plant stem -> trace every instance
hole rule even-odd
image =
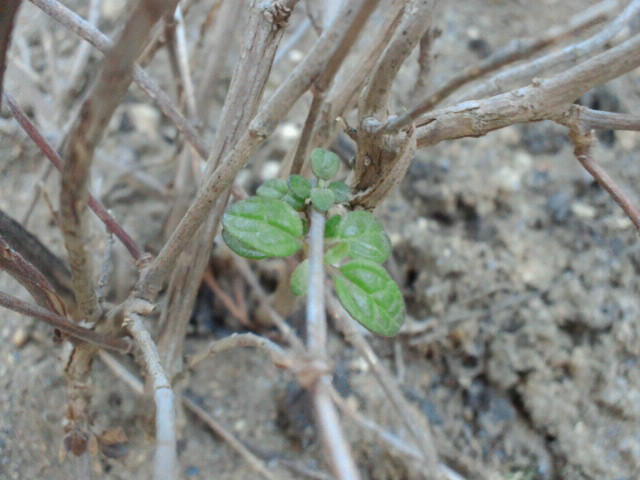
[[[154,460],[154,467],[153,480],[174,480],[178,478],[178,472],[175,397],[172,389],[160,360],[157,347],[151,336],[143,324],[141,314],[150,313],[150,304],[134,302],[127,311],[130,312],[126,318],[124,324],[136,341],[142,352],[146,370],[152,382],[153,396],[156,409],[155,421],[156,433],[156,446]]]
[[[309,261],[310,265],[307,304],[307,345],[311,358],[316,359],[323,363],[327,362],[326,344],[327,332],[324,293],[323,247],[325,218],[322,214],[311,208],[311,225],[309,235]],[[356,480],[360,477],[342,429],[337,411],[330,394],[331,377],[327,374],[321,374],[309,388],[312,399],[318,429],[330,465],[334,473],[339,480]]]
[[[43,308],[23,301],[4,292],[0,292],[0,305],[17,312],[31,317],[44,322],[50,325],[71,337],[91,343],[103,348],[125,352],[131,351],[131,343],[128,339],[108,337],[75,324],[63,317]]]

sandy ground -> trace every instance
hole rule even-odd
[[[406,332],[395,339],[369,338],[376,351],[400,382],[403,393],[430,422],[443,461],[470,479],[485,475],[501,479],[640,479],[640,333],[638,295],[640,252],[637,234],[622,212],[576,163],[564,129],[553,124],[514,126],[481,138],[444,143],[418,152],[406,180],[378,211],[393,241],[393,258],[389,265],[405,292],[409,317]],[[276,369],[261,352],[245,349],[219,354],[188,377],[187,393],[242,440],[283,478],[310,478],[286,465],[327,472],[303,395],[288,372]],[[0,324],[0,479],[70,478],[72,462],[59,462],[65,400],[63,359],[69,349],[52,344],[50,329],[4,310]],[[163,229],[169,198],[131,175],[133,169],[164,187],[170,186],[175,150],[173,129],[139,90],[132,88],[98,153],[92,188],[137,239],[152,250]],[[435,84],[515,37],[531,35],[567,19],[591,2],[529,1],[454,2],[440,9],[437,22],[443,32],[436,44]],[[65,72],[76,44],[74,37],[27,4],[23,5],[13,58],[28,61],[41,80],[28,80],[24,69],[9,66],[7,86],[55,143],[64,123],[46,79],[49,71]],[[98,361],[94,373],[94,431],[121,426],[129,436],[129,457],[117,461],[97,456],[93,463],[97,478],[149,478],[152,442],[145,430],[143,404]],[[330,345],[339,390],[362,414],[405,440],[409,437],[367,365],[333,330]],[[39,180],[43,160],[11,119],[0,118],[0,208],[20,220]],[[225,443],[187,413],[180,435],[181,478],[255,479],[250,467]],[[364,479],[421,479],[413,462],[388,451],[370,434],[347,418],[344,422]],[[639,137],[635,133],[604,134],[593,154],[639,205],[640,201]],[[199,296],[186,353],[193,353],[213,339],[242,329],[207,289]],[[637,72],[602,87],[583,101],[597,108],[640,112],[640,77]],[[61,256],[61,236],[44,201],[40,201],[27,226]],[[287,147],[278,135],[260,153],[246,177],[248,187],[265,161],[281,159]],[[413,104],[406,94],[416,81],[414,63],[402,69],[397,86],[397,108]],[[166,58],[163,53],[151,66],[151,73],[167,88]],[[121,267],[113,298],[126,294],[129,270]],[[93,240],[99,260],[104,243],[104,231],[95,223]],[[0,279],[2,290],[28,298],[6,275]],[[47,37],[56,42],[55,71],[48,67]],[[42,186],[56,200],[57,178],[55,173]],[[292,64],[289,58],[273,73],[275,84]],[[265,286],[274,288],[268,267],[261,267]],[[229,289],[233,278],[218,273],[220,285]],[[293,111],[291,123],[299,125],[303,118]],[[59,78],[51,88],[64,86]]]

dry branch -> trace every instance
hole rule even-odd
[[[7,57],[9,50],[12,32],[15,18],[17,15],[21,0],[4,0],[0,6],[0,95],[3,91],[3,81]],[[0,104],[2,103],[2,99],[0,96]]]
[[[537,38],[515,40],[510,44],[499,50],[480,64],[469,67],[448,79],[447,82],[426,98],[408,111],[398,116],[394,116],[378,127],[373,130],[378,134],[394,132],[405,127],[440,103],[454,92],[464,85],[486,74],[499,69],[506,65],[530,56],[541,50],[575,35],[580,31],[593,25],[607,18],[606,12],[612,10],[611,1],[606,5],[599,4],[594,11],[590,11],[588,16],[583,15],[563,28],[554,27]]]
[[[611,22],[595,35],[581,42],[567,46],[562,49],[531,61],[520,64],[498,73],[490,78],[485,79],[476,86],[462,92],[462,100],[468,100],[482,98],[504,92],[507,86],[516,82],[528,81],[536,76],[552,71],[562,66],[576,64],[598,52],[605,51],[611,46],[611,42],[640,14],[640,0],[631,0],[622,12]],[[605,10],[609,10],[606,0],[604,1]],[[618,2],[614,2],[613,8],[617,7]]]
[[[358,107],[358,120],[360,128],[357,135],[357,152],[354,169],[354,179],[352,185],[358,194],[352,202],[352,206],[361,206],[365,208],[372,209],[401,181],[412,159],[415,148],[415,140],[412,127],[391,135],[378,135],[371,133],[367,125],[372,121],[384,121],[387,115],[392,83],[405,60],[411,53],[431,25],[432,15],[436,0],[413,0],[407,5],[402,21],[373,71],[369,81],[361,95]]]
[[[604,169],[593,160],[591,153],[591,148],[593,144],[593,139],[590,131],[584,133],[577,128],[573,128],[570,133],[570,138],[574,146],[574,154],[583,167],[590,173],[597,182],[614,200],[620,206],[639,232],[640,232],[640,213],[628,197],[624,192],[607,173]]]
[[[222,156],[235,144],[242,132],[246,130],[257,109],[270,72],[274,55],[284,31],[279,25],[285,25],[291,10],[280,10],[277,2],[268,6],[254,4],[247,23],[245,41],[240,55],[244,60],[237,65],[217,127],[216,136],[211,149],[205,171],[206,179],[217,166]],[[226,205],[229,193],[228,187],[217,201],[213,213],[206,219],[180,256],[171,274],[167,296],[173,299],[162,313],[161,321],[162,327],[159,344],[170,379],[182,369],[183,346],[187,326],[202,277],[207,266],[218,224]]]
[[[343,333],[347,341],[353,345],[370,366],[377,380],[385,392],[387,398],[398,414],[407,429],[413,438],[422,454],[422,460],[427,470],[436,478],[439,472],[438,465],[437,453],[427,419],[418,413],[413,406],[409,404],[403,396],[397,383],[358,330],[351,319],[334,297],[327,296],[327,303],[329,311],[338,322],[338,327]]]
[[[172,11],[179,0],[165,0],[161,2],[149,0],[142,0],[131,13],[118,40],[105,58],[97,81],[81,108],[81,113],[70,135],[67,154],[62,171],[62,186],[60,195],[61,225],[71,268],[74,291],[80,313],[88,320],[95,321],[99,316],[99,308],[93,286],[93,270],[92,259],[87,253],[85,247],[88,229],[85,212],[88,193],[87,189],[94,150],[101,139],[112,115],[131,82],[131,73],[134,62],[142,49],[152,28],[166,11]]]
[[[636,35],[620,45],[593,57],[570,69],[546,79],[534,79],[531,85],[483,100],[463,102],[454,106],[433,111],[420,119],[420,126],[416,129],[418,148],[434,145],[444,140],[466,137],[476,137],[513,124],[558,118],[576,98],[592,88],[624,74],[640,65],[640,35]]]
[[[182,396],[182,404],[201,420],[217,435],[224,440],[246,460],[252,467],[257,472],[265,478],[269,480],[276,480],[276,478],[263,462],[244,446],[241,441],[235,438],[232,433],[218,422],[201,407],[195,402],[189,398]],[[136,395],[141,396],[144,394],[144,386],[142,382],[132,374],[114,358],[105,352],[100,352],[100,358],[115,375],[127,384],[128,387],[133,390]]]
[[[46,309],[30,304],[3,292],[0,292],[0,305],[14,311],[31,317],[37,320],[45,322],[61,332],[75,339],[88,342],[98,347],[128,353],[131,349],[131,342],[127,339],[108,337],[80,326],[70,321],[65,317],[56,314]]]
[[[132,335],[142,352],[146,370],[150,378],[153,390],[153,396],[156,409],[155,416],[155,433],[156,443],[153,480],[173,480],[178,478],[177,442],[176,433],[176,414],[174,402],[174,394],[161,363],[157,348],[153,340],[143,324],[142,316],[150,313],[151,306],[138,300],[126,309],[127,313],[125,317],[124,325]]]
[[[32,234],[16,221],[0,210],[0,237],[14,250],[45,277],[57,294],[63,299],[68,310],[75,311],[75,301],[70,282],[70,273],[67,266]]]
[[[291,169],[291,174],[300,174],[303,164],[308,155],[312,134],[316,123],[321,112],[325,92],[329,87],[333,81],[336,74],[343,64],[344,60],[379,1],[377,0],[370,2],[367,8],[360,9],[357,15],[345,33],[333,56],[329,59],[326,66],[320,76],[314,83],[312,90],[313,98],[298,144]]]
[[[60,171],[62,168],[63,161],[54,148],[49,144],[33,122],[29,119],[23,110],[9,94],[5,92],[5,96],[8,105],[17,121],[38,147],[54,166]],[[105,225],[107,229],[115,235],[119,239],[129,252],[134,260],[138,261],[142,259],[144,255],[143,251],[135,242],[131,237],[111,215],[107,210],[94,196],[88,193],[88,205]]]

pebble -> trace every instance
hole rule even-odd
[[[24,346],[27,342],[29,338],[27,331],[23,327],[19,327],[13,334],[11,338],[11,342],[15,347],[20,348]]]
[[[147,135],[151,137],[157,136],[158,134],[160,123],[160,114],[158,110],[151,106],[143,103],[135,103],[127,106],[126,111],[130,121],[133,125],[136,131]]]
[[[594,207],[590,205],[580,201],[576,201],[572,203],[570,208],[572,213],[577,217],[586,220],[590,220],[595,218],[597,211]]]

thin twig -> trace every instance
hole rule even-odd
[[[640,131],[640,115],[618,113],[595,110],[579,105],[572,104],[566,111],[556,117],[555,121],[570,128],[578,127],[581,132],[587,132],[592,129],[608,129],[617,130]]]
[[[0,237],[0,269],[6,271],[23,286],[27,290],[38,305],[59,315],[65,316],[67,312],[65,303],[55,291],[52,285],[44,275],[6,242],[1,234]]]
[[[152,384],[154,401],[156,408],[155,420],[156,438],[156,446],[154,458],[154,471],[153,476],[154,480],[174,480],[178,478],[177,442],[176,433],[176,416],[174,395],[173,391],[162,366],[156,345],[148,332],[144,327],[141,315],[150,314],[150,305],[137,299],[126,310],[124,324],[135,340],[142,353],[145,365],[145,369],[151,380]]]
[[[220,1],[210,10],[210,16],[202,27],[212,27],[209,33],[210,37],[208,41],[214,48],[206,50],[202,56],[201,76],[196,95],[197,101],[198,114],[205,124],[209,122],[213,109],[214,101],[216,97],[215,91],[224,72],[225,64],[228,58],[228,54],[233,44],[234,33],[240,24],[243,28],[245,20],[241,14],[247,6],[245,1]]]
[[[211,429],[214,433],[224,440],[237,452],[242,456],[253,469],[265,478],[269,480],[277,480],[264,463],[250,451],[224,427],[203,409],[192,400],[187,397],[183,396],[182,403]],[[105,352],[99,352],[100,358],[115,375],[120,379],[139,396],[144,395],[144,387],[142,382],[132,374],[113,357]]]
[[[278,345],[266,338],[258,336],[252,333],[236,334],[235,333],[222,339],[213,341],[207,346],[189,358],[187,365],[187,369],[194,369],[203,361],[209,357],[223,351],[240,347],[252,347],[264,351],[269,354],[271,360],[276,366],[281,367],[291,364],[290,358],[284,350]]]
[[[222,302],[229,311],[243,326],[248,327],[250,323],[248,317],[247,312],[238,306],[224,290],[217,283],[209,267],[204,272],[202,279],[203,281]]]
[[[14,117],[25,131],[48,159],[59,171],[62,169],[63,161],[61,157],[47,141],[33,122],[28,117],[22,109],[13,98],[6,92],[4,96]],[[89,206],[108,229],[111,232],[119,239],[136,261],[141,260],[144,255],[144,252],[124,229],[111,215],[107,210],[93,195],[89,194],[88,201]]]
[[[574,146],[574,154],[576,158],[581,164],[593,177],[597,182],[614,200],[620,206],[639,232],[640,232],[640,213],[630,199],[600,165],[593,161],[591,154],[591,148],[593,141],[591,133],[582,133],[577,129],[570,131],[570,138]]]
[[[181,7],[178,5],[174,14],[175,30],[176,52],[179,70],[189,114],[192,119],[197,118],[197,112],[196,103],[192,78],[189,66],[187,47],[185,28],[185,23]]]
[[[327,362],[326,342],[327,338],[326,311],[324,301],[324,270],[323,261],[324,247],[323,243],[325,220],[324,215],[312,208],[311,213],[311,224],[309,234],[309,277],[307,293],[307,346],[310,357],[323,363]],[[333,472],[339,480],[358,480],[360,476],[352,456],[349,445],[344,435],[337,412],[330,393],[331,377],[327,374],[321,374],[308,388],[312,398],[317,426],[328,460]]]
[[[516,82],[528,81],[536,76],[552,71],[563,65],[575,64],[586,59],[595,53],[609,48],[613,39],[640,13],[640,0],[631,0],[622,12],[599,32],[584,41],[570,45],[558,51],[552,52],[542,57],[514,66],[484,80],[474,87],[461,93],[461,100],[468,100],[482,98],[505,91],[506,85],[512,85]],[[618,2],[606,0],[586,11],[568,24],[581,22],[580,17],[586,18],[599,16],[604,12],[610,13],[618,8]]]
[[[332,386],[331,391],[332,397],[338,408],[359,425],[366,430],[371,431],[382,444],[385,447],[392,452],[418,460],[422,459],[422,452],[414,446],[409,444],[391,432],[385,429],[380,425],[366,417],[357,411],[349,402],[344,400],[336,390]],[[465,480],[464,477],[443,463],[439,463],[439,467],[447,480]],[[426,471],[423,474],[427,475],[430,473]]]
[[[574,67],[546,79],[534,79],[531,85],[482,100],[464,102],[454,106],[433,111],[420,120],[421,125],[416,131],[418,139],[418,148],[434,145],[444,140],[466,137],[476,137],[509,125],[549,119],[556,120],[576,98],[592,88],[629,72],[640,65],[640,35],[636,35],[617,46],[593,57]]]
[[[422,459],[427,469],[436,478],[439,471],[438,466],[437,453],[427,419],[420,415],[406,400],[400,392],[399,387],[389,371],[384,366],[362,335],[353,324],[353,320],[349,318],[345,311],[334,297],[328,295],[327,300],[329,310],[334,318],[338,321],[338,325],[348,342],[355,346],[358,351],[369,364],[375,376],[387,395],[388,399],[398,414],[407,429],[413,437],[422,454]]]
[[[70,68],[68,79],[68,87],[66,91],[62,96],[63,102],[74,99],[80,92],[82,83],[85,78],[86,69],[92,50],[90,44],[81,41],[73,55],[73,62]],[[88,23],[95,25],[98,23],[100,12],[100,5],[102,0],[91,0],[89,4],[89,11],[87,17]]]
[[[121,338],[107,337],[92,330],[87,329],[76,324],[63,317],[43,308],[23,301],[13,296],[0,291],[0,305],[14,311],[31,317],[37,320],[45,322],[70,337],[88,342],[102,348],[119,351],[126,353],[130,351],[132,344],[128,339]]]
[[[269,5],[255,3],[251,10],[241,56],[245,60],[237,65],[217,127],[217,131],[204,173],[205,178],[213,172],[223,155],[229,151],[240,136],[247,128],[259,105],[269,74],[273,57],[284,31],[279,25],[288,18],[290,11],[278,11],[276,2]],[[167,296],[173,299],[161,315],[162,332],[158,342],[161,347],[170,378],[181,369],[185,333],[190,315],[210,255],[214,237],[229,197],[229,188],[225,187],[220,196],[215,200],[213,211],[196,230],[177,259],[176,266],[171,273]]]
[[[75,311],[75,299],[71,290],[70,273],[66,264],[19,223],[0,210],[0,237],[28,263],[44,276],[56,292],[63,299],[68,311]],[[44,309],[48,307],[39,303]]]
[[[17,15],[21,0],[4,0],[0,6],[0,95],[3,91],[3,82],[6,65],[7,56],[9,52],[9,48],[14,24],[14,20]],[[2,100],[0,96],[0,105]]]
[[[250,287],[253,294],[256,295],[274,324],[289,343],[296,354],[301,355],[305,353],[305,348],[303,344],[297,336],[292,328],[288,325],[286,321],[273,307],[268,300],[268,296],[263,287],[261,286],[256,274],[253,271],[246,260],[238,256],[234,256],[234,263]]]
[[[405,127],[440,103],[458,89],[471,81],[516,61],[530,56],[543,49],[548,47],[576,34],[580,31],[607,17],[600,7],[594,16],[590,16],[576,24],[571,24],[568,28],[564,28],[559,31],[557,27],[534,39],[519,39],[506,46],[478,65],[469,67],[448,79],[444,84],[428,97],[403,114],[391,118],[374,130],[376,134],[390,133]]]
[[[346,56],[355,42],[361,31],[364,27],[369,17],[375,9],[378,1],[371,1],[367,8],[359,10],[358,15],[350,25],[340,43],[336,49],[336,53],[329,59],[327,64],[319,78],[314,83],[314,87],[312,88],[313,98],[300,138],[291,168],[291,174],[299,174],[302,170],[304,160],[308,157],[309,145],[312,138],[313,129],[320,114],[325,92],[329,87],[333,81],[336,74],[343,63]]]

